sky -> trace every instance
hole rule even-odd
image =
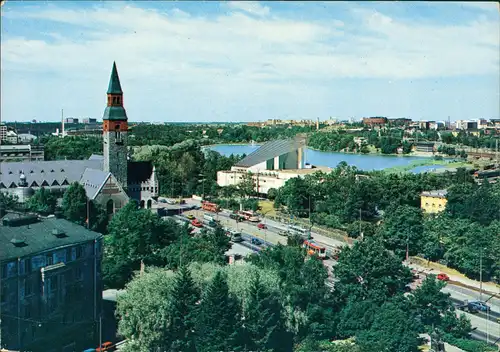
[[[149,122],[216,122],[262,121],[269,119],[344,119],[371,116],[405,117],[420,120],[500,118],[500,12],[497,3],[465,2],[461,3],[417,2],[235,2],[57,1],[7,1],[1,7],[1,120],[6,121],[59,121],[62,108],[66,117],[89,117],[101,119],[106,103],[106,93],[113,61],[117,64],[129,120]]]

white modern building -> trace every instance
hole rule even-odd
[[[269,142],[250,154],[239,162],[229,170],[221,171],[217,172],[217,182],[219,186],[224,186],[237,185],[244,180],[246,174],[251,174],[255,185],[255,191],[260,194],[267,194],[270,188],[278,189],[283,186],[288,179],[300,177],[319,171],[328,172],[332,169],[325,167],[315,167],[304,163],[304,154],[305,140],[294,139],[292,140],[278,140]]]

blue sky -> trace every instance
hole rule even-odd
[[[106,91],[113,60],[117,62],[129,121],[256,121],[271,118],[319,119],[373,116],[384,116],[439,120],[500,117],[500,25],[498,4],[493,3],[377,2],[204,2],[28,1],[24,2],[6,0],[1,9],[1,117],[3,121],[58,121],[62,107],[66,116],[101,118],[106,102]]]

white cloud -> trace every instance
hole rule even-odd
[[[266,6],[262,6],[259,2],[255,1],[229,1],[225,4],[229,7],[236,10],[240,10],[247,13],[258,16],[268,16],[270,13],[270,9]]]
[[[11,30],[8,38],[2,37],[1,48],[2,72],[49,72],[64,78],[95,85],[91,89],[100,89],[107,83],[111,62],[116,59],[125,86],[140,90],[151,89],[155,93],[174,90],[208,101],[222,110],[228,105],[241,104],[274,104],[271,99],[299,104],[301,97],[325,96],[324,85],[341,78],[379,78],[389,80],[403,80],[474,75],[498,75],[499,23],[481,19],[453,26],[444,26],[405,22],[374,11],[357,10],[353,22],[346,19],[324,20],[289,19],[270,12],[268,8],[258,3],[229,2],[228,7],[244,10],[221,15],[196,16],[177,9],[163,13],[109,2],[103,7],[93,7],[86,11],[66,10],[53,6],[42,8],[35,12],[4,12],[6,19],[29,21],[33,19],[53,21],[68,25],[66,30],[58,31],[45,24],[51,38],[46,41],[37,33],[32,36],[15,36]],[[2,30],[8,29],[9,22],[3,21]]]

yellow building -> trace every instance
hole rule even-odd
[[[435,190],[433,191],[426,191],[421,193],[421,209],[426,213],[437,213],[442,211],[445,209],[447,202],[447,190]]]

